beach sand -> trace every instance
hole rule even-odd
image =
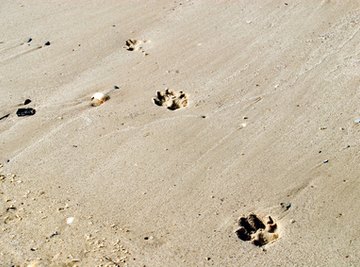
[[[360,266],[359,220],[360,200],[359,168],[360,124],[353,121],[360,117],[360,1],[354,1],[179,1],[5,1],[0,3],[0,113],[0,128],[0,266]],[[97,92],[107,94],[111,98],[95,107],[90,105],[92,95]],[[34,108],[35,115],[20,117],[16,116],[17,108]],[[274,222],[267,225],[269,215]],[[22,105],[27,98],[31,103]]]

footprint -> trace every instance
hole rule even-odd
[[[157,97],[153,99],[154,103],[159,106],[164,106],[168,108],[170,110],[174,110],[186,107],[188,106],[188,95],[182,91],[176,92],[172,90],[167,89],[163,92],[157,91]]]
[[[145,51],[141,45],[149,41],[145,41],[133,39],[129,39],[127,40],[126,40],[124,48],[129,51],[139,51],[145,55],[146,56],[149,54],[146,52]]]
[[[277,225],[270,216],[265,217],[262,221],[256,214],[251,213],[248,217],[243,216],[240,218],[238,223],[240,227],[235,231],[238,238],[244,241],[248,241],[255,245],[260,247],[276,240],[280,236],[276,233]]]

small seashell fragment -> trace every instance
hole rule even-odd
[[[69,225],[73,223],[74,221],[74,217],[69,217],[66,219],[66,223]]]
[[[98,92],[94,94],[91,98],[91,106],[95,106],[95,107],[100,105],[104,103],[106,101],[110,99],[110,97],[106,94]]]

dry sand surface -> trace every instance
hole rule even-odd
[[[0,4],[0,118],[0,266],[359,266],[360,201],[360,124],[355,121],[360,115],[360,0],[292,1],[261,0],[255,1],[23,1],[2,0]],[[108,93],[110,100],[91,106],[91,97],[95,92]],[[36,112],[33,116],[17,117],[17,108],[34,108]],[[28,98],[32,103],[20,105]]]

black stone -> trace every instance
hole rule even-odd
[[[36,112],[36,110],[32,108],[22,108],[18,109],[16,113],[18,117],[27,116],[31,116],[35,114]]]

